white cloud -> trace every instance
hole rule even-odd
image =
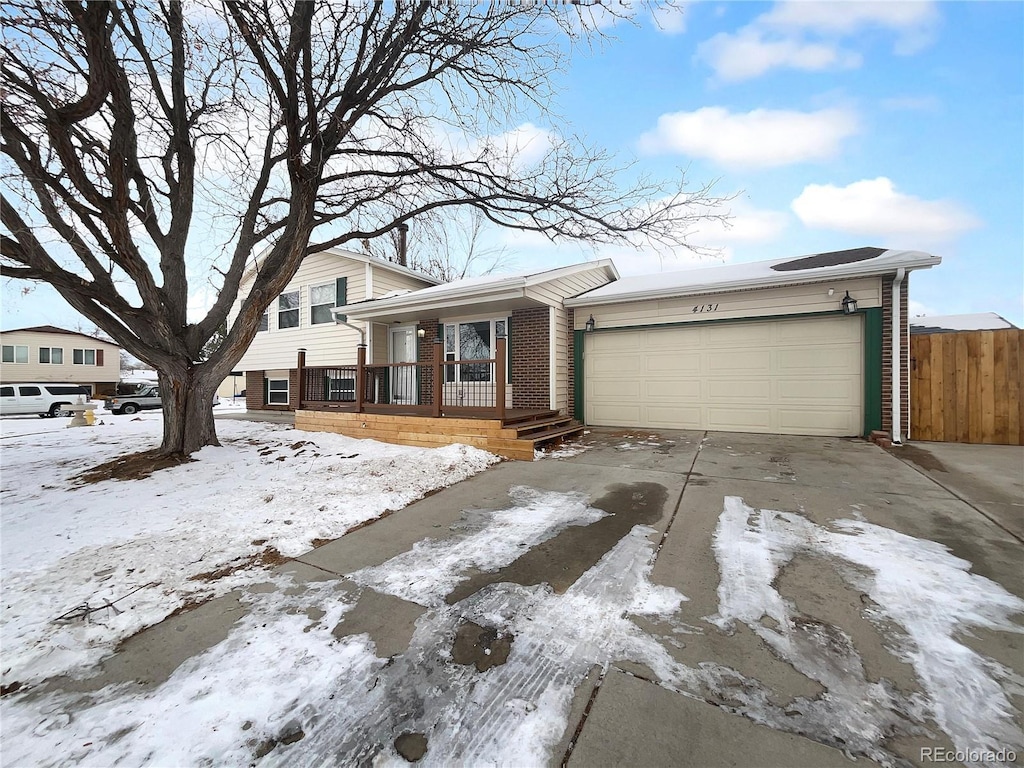
[[[649,154],[677,153],[710,159],[725,166],[763,168],[826,159],[836,154],[842,141],[858,131],[858,117],[850,110],[835,108],[809,112],[758,109],[747,113],[731,113],[723,107],[706,107],[693,112],[668,113],[659,117],[655,130],[644,133],[639,140],[638,147],[641,152]]]
[[[911,242],[933,242],[950,239],[982,224],[975,216],[955,202],[946,200],[926,200],[898,191],[890,178],[881,177],[874,179],[857,181],[844,187],[812,184],[807,186],[792,203],[791,207],[803,224],[810,227],[834,230],[853,234],[905,239]]]
[[[762,30],[746,28],[734,35],[720,33],[698,47],[697,56],[709,64],[721,81],[734,82],[756,78],[775,68],[786,68],[807,71],[816,71],[858,68],[863,61],[858,54],[841,51],[834,45],[809,42],[792,38],[766,39]]]
[[[686,15],[687,9],[684,3],[670,5],[658,3],[651,8],[651,18],[656,29],[666,34],[672,35],[684,33],[686,29]]]
[[[755,78],[777,68],[817,71],[857,68],[862,64],[861,54],[843,47],[843,43],[871,28],[889,31],[895,38],[893,49],[898,55],[909,55],[921,50],[933,41],[940,16],[931,2],[780,2],[734,34],[720,33],[698,46],[697,58],[705,61],[714,71],[718,79],[729,82]]]

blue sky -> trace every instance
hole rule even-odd
[[[1024,4],[1017,2],[845,2],[813,3],[697,2],[661,15],[659,30],[646,9],[634,9],[634,24],[597,19],[616,39],[589,55],[575,55],[559,86],[558,125],[530,122],[520,127],[520,134],[542,143],[547,130],[579,134],[641,170],[669,180],[683,167],[695,186],[717,178],[716,193],[732,196],[733,227],[698,226],[690,238],[695,245],[719,249],[718,259],[679,251],[668,256],[619,248],[590,249],[575,244],[551,245],[539,237],[510,232],[492,234],[492,241],[505,244],[517,271],[610,255],[624,274],[785,257],[867,245],[924,250],[944,257],[942,266],[912,275],[911,314],[944,314],[993,311],[1024,327]],[[19,283],[3,282],[2,326],[8,328],[48,323],[70,327],[88,325],[51,290],[42,288],[22,297]]]
[[[637,27],[621,23],[608,30],[620,40],[592,57],[576,59],[564,83],[562,111],[573,129],[659,175],[685,166],[694,184],[718,178],[717,192],[733,196],[733,228],[703,227],[691,238],[695,244],[719,248],[723,260],[743,262],[868,245],[924,250],[944,257],[942,266],[912,276],[913,315],[994,311],[1021,326],[1024,285],[1024,4],[1015,2],[923,3],[688,3],[658,31],[646,13],[636,13]],[[618,249],[605,249],[624,273],[690,268],[695,258],[684,252],[664,261]],[[578,247],[522,249],[525,238],[514,236],[519,266],[578,258]]]

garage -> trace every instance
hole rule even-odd
[[[606,426],[684,428],[762,433],[849,436],[862,434],[864,386],[864,319],[858,316],[828,315],[824,316],[745,322],[713,322],[601,331],[586,334],[584,358],[585,423]]]

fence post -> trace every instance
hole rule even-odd
[[[356,386],[356,413],[362,413],[364,409],[365,385],[366,380],[365,376],[366,350],[367,348],[365,344],[358,344],[357,349]]]
[[[442,414],[442,405],[444,381],[443,357],[444,345],[443,339],[436,338],[433,345],[434,369],[433,374],[434,384],[433,388],[432,417],[439,418]]]
[[[306,348],[299,348],[297,354],[297,374],[298,382],[297,405],[297,409],[301,409],[306,395],[306,383],[305,379],[306,357]]]
[[[507,374],[506,370],[507,354],[507,341],[506,336],[502,335],[497,337],[496,342],[496,362],[495,367],[496,389],[496,406],[498,419],[504,420],[506,413],[506,382]]]

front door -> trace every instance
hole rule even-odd
[[[418,403],[417,369],[415,365],[391,367],[390,372],[390,386],[391,402],[396,404],[414,405]],[[390,335],[389,355],[391,363],[417,363],[417,341],[416,330],[414,326],[400,326],[391,328]]]

